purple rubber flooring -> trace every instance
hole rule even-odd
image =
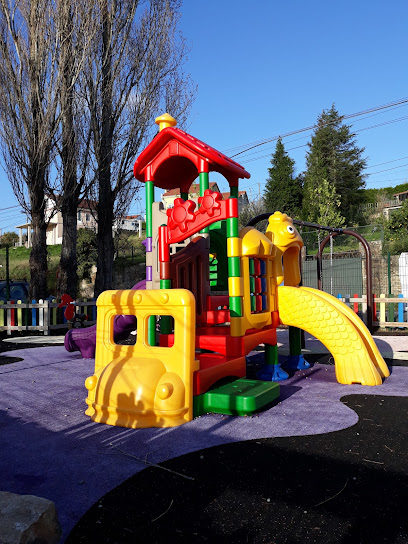
[[[209,414],[177,428],[133,430],[93,423],[84,413],[86,392],[83,381],[94,371],[94,361],[66,351],[62,346],[18,350],[2,353],[0,357],[20,357],[24,360],[0,366],[0,460],[0,490],[23,494],[32,494],[45,497],[55,502],[65,538],[77,521],[99,498],[137,472],[146,467],[145,461],[157,463],[191,452],[221,444],[261,438],[297,436],[327,433],[347,428],[355,424],[359,418],[355,412],[340,402],[341,396],[353,394],[368,394],[384,396],[408,396],[408,366],[394,366],[390,377],[379,387],[347,386],[336,383],[334,366],[317,364],[281,383],[281,401],[264,412],[246,418]],[[402,350],[407,343],[407,336],[397,341],[383,337],[377,343],[382,352]],[[252,360],[256,360],[260,354],[253,353]]]

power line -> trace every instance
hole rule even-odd
[[[393,163],[391,162],[396,162],[400,160],[408,159],[408,156],[404,157],[388,161],[367,167],[366,167],[367,169],[372,168],[386,164]]]
[[[391,168],[367,174],[365,175],[369,176],[384,172],[385,172],[408,166],[408,162],[407,164],[405,164]]]
[[[282,135],[275,136],[267,139],[256,142],[252,144],[246,144],[232,148],[228,149],[226,152],[237,150],[248,145],[248,148],[238,152],[231,156],[232,158],[237,156],[257,147],[261,146],[276,140],[280,138],[284,138],[290,136],[304,132],[312,130],[316,128],[316,124],[311,126],[289,132]],[[389,103],[374,107],[358,112],[342,116],[341,115],[342,119],[348,119],[367,114],[408,103],[408,97]]]
[[[361,132],[367,130],[384,126],[398,122],[408,120],[408,116],[402,117],[387,121],[374,125],[356,130],[355,133]],[[250,159],[243,158],[242,163],[243,164],[270,157],[270,153],[256,157],[248,158]],[[308,143],[301,145],[286,149],[287,152],[292,150],[297,149],[304,147],[307,147]],[[256,154],[257,152],[251,153]]]
[[[21,208],[21,206],[19,205],[14,205],[16,206],[12,206],[0,209],[0,212],[3,211],[15,208]]]
[[[382,114],[385,111],[380,111],[380,112],[360,118],[355,120],[355,123],[359,122],[366,119]],[[301,140],[308,138],[308,135],[307,135],[297,138],[286,141],[286,144]],[[389,111],[403,107],[408,105],[407,104],[403,104],[398,106],[397,106],[390,109]],[[299,146],[287,149],[285,150],[288,151],[302,147],[304,147],[308,144],[306,144],[302,146]],[[253,155],[255,155],[261,151],[253,151],[253,152],[246,155],[247,157]],[[258,158],[264,158],[270,155],[268,154]],[[270,148],[265,148],[269,150],[275,149],[272,147],[268,147]],[[257,158],[252,159],[257,161]],[[355,131],[359,133],[360,130]],[[367,130],[365,129],[360,129],[363,130]],[[353,123],[352,125],[349,126],[353,126]],[[238,146],[241,147],[243,146]],[[240,148],[235,148],[238,149]]]

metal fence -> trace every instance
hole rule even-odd
[[[374,298],[376,305],[373,317],[373,326],[388,327],[408,328],[407,308],[408,286],[408,252],[397,255],[383,254],[383,247],[384,238],[382,228],[374,225],[353,229],[364,237],[369,243],[372,256],[372,281]],[[322,264],[322,286],[323,290],[346,301],[364,317],[364,298],[366,294],[366,270],[365,253],[360,243],[352,236],[340,235],[333,238],[324,250]],[[326,233],[313,229],[303,229],[302,235],[305,245],[302,256],[302,279],[303,285],[316,288],[318,275],[316,256],[318,248]]]

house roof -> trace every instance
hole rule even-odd
[[[180,189],[172,189],[167,191],[163,194],[163,198],[174,196],[180,196]],[[188,193],[190,194],[199,194],[199,183],[195,183],[190,186]],[[216,182],[210,182],[208,187],[212,190],[218,189],[218,186]],[[221,195],[224,200],[230,198],[230,192],[222,192]],[[241,197],[247,194],[245,190],[238,192],[238,197]]]
[[[221,193],[224,200],[229,198],[230,196],[230,192],[225,192]],[[246,191],[243,190],[238,192],[238,198],[247,194]]]
[[[166,191],[163,195],[164,198],[172,196],[176,196],[181,194],[180,189],[181,188],[176,188]],[[199,194],[199,192],[200,188],[199,183],[195,183],[191,184],[187,192],[190,194],[195,194],[195,193]],[[209,184],[209,188],[213,191],[215,187],[219,188],[216,182],[211,182]]]
[[[408,190],[398,193],[392,195],[395,196],[393,197],[398,196],[405,194],[408,194]]]
[[[94,200],[86,199],[81,199],[78,204],[77,207],[78,209],[95,210],[97,209],[98,202]],[[54,195],[48,194],[47,196],[49,200],[53,200],[55,203],[56,207],[60,207],[62,204],[63,199],[62,195]]]
[[[93,200],[86,199],[82,199],[78,204],[78,208],[83,209],[92,210],[96,210],[97,208],[98,202]]]
[[[240,165],[220,152],[181,130],[173,127],[167,127],[160,131],[151,142],[139,156],[134,165],[134,175],[140,182],[153,181],[155,186],[167,190],[179,188],[181,192],[187,192],[190,186],[200,173],[205,172],[216,171],[225,177],[231,186],[238,186],[238,178],[249,178],[250,174]]]

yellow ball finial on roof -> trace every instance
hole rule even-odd
[[[159,125],[159,131],[163,130],[164,128],[176,126],[177,125],[177,121],[171,116],[167,113],[164,113],[164,114],[160,116],[155,119],[155,123]]]

